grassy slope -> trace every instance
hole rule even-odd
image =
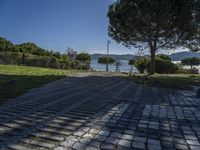
[[[137,74],[130,78],[134,81],[134,82],[143,84],[151,86],[162,87],[169,88],[186,89],[190,88],[192,86],[200,86],[200,74],[196,75],[192,74],[156,74],[152,75],[138,74],[137,76]]]
[[[60,70],[56,69],[40,68],[23,66],[11,65],[0,65],[0,103],[5,100],[9,98],[12,98],[18,96],[22,94],[28,90],[42,85],[43,84],[65,77],[68,75],[73,74],[71,73],[75,71]]]

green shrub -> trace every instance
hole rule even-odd
[[[0,59],[2,60],[7,64],[21,64],[22,62],[22,53],[16,52],[0,52]]]
[[[189,74],[189,70],[180,68],[181,69],[179,69],[175,72],[178,74]]]
[[[171,61],[171,59],[169,55],[161,54],[160,54],[156,55],[157,60],[158,59],[167,60]]]
[[[190,74],[199,74],[199,70],[197,68],[193,68],[188,70]]]
[[[80,69],[88,70],[89,68],[89,64],[85,63],[81,69],[80,65],[79,61],[65,60],[60,60],[53,56],[43,56],[33,55],[28,53],[16,52],[0,52],[0,58],[1,62],[5,63],[6,64],[14,64],[21,65],[21,64],[29,66],[40,67],[52,68],[61,69]]]
[[[156,73],[162,73],[160,74],[165,73],[174,73],[178,70],[178,66],[170,61],[168,60],[160,59],[156,59],[155,62],[156,69]]]
[[[70,69],[70,62],[66,60],[60,60],[59,63],[60,65],[60,69]]]
[[[150,69],[148,69],[149,67],[149,59],[145,57],[141,57],[143,58],[139,58],[135,60],[134,64],[136,68],[137,68],[140,73],[144,73],[145,71],[146,69],[146,71]]]

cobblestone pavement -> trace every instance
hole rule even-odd
[[[40,88],[35,89],[20,97],[6,102],[0,106],[0,149],[24,150],[39,149],[53,149],[58,150],[75,149],[82,150],[86,149],[90,150],[103,149],[146,149],[151,150],[168,149],[181,149],[200,150],[200,99],[196,97],[192,91],[178,91],[163,89],[158,89],[135,84],[128,80],[117,77],[109,77],[91,76],[89,77],[70,77],[46,85]]]

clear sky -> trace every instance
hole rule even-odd
[[[107,16],[108,6],[116,0],[0,0],[0,36],[4,37],[10,40],[15,44],[22,43],[27,41],[36,43],[41,47],[51,50],[58,51],[62,53],[66,51],[67,47],[73,48],[79,51],[85,51],[91,53],[106,53],[106,41],[109,39],[107,31],[108,24],[108,20]],[[111,39],[110,53],[121,54],[133,54],[138,51],[135,49],[128,49],[112,40]]]

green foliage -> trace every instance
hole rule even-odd
[[[9,51],[9,49],[13,46],[12,42],[11,42],[4,38],[0,37],[0,51]]]
[[[30,42],[25,43],[16,45],[13,45],[12,42],[11,42],[4,38],[0,37],[0,51],[18,52],[20,52],[27,53],[40,56],[47,56],[56,57],[57,59],[68,60],[68,56],[65,54],[60,54],[59,52],[49,51],[41,48],[35,44]]]
[[[77,54],[75,58],[75,60],[79,61],[81,65],[79,66],[80,70],[88,70],[90,67],[91,56],[87,53],[79,53],[81,54]]]
[[[14,45],[9,41],[7,39],[3,38],[0,37],[0,59],[1,63],[10,64],[16,64],[20,65],[21,64],[31,66],[54,68],[60,69],[58,68],[67,69],[81,69],[88,70],[90,67],[90,62],[91,58],[89,54],[85,53],[82,53],[76,56],[77,60],[76,61],[73,59],[69,59],[68,54],[60,54],[59,52],[49,51],[41,48],[35,44],[30,42],[25,43],[16,45]],[[76,55],[75,50],[72,54]]]
[[[149,59],[145,57],[140,57],[142,58],[137,58],[134,63],[135,67],[137,68],[140,73],[144,73],[146,69],[147,72],[149,65]]]
[[[108,61],[108,64],[114,64],[115,62],[115,60],[113,58],[109,57],[108,58],[105,56],[100,57],[98,59],[98,63],[101,64],[107,64]]]
[[[109,23],[108,32],[111,37],[118,42],[120,42],[126,46],[130,47],[133,46],[137,48],[142,49],[149,48],[151,56],[151,73],[155,73],[155,54],[158,50],[162,49],[163,50],[168,49],[175,48],[179,46],[185,46],[192,43],[198,43],[195,38],[199,37],[200,27],[199,20],[200,16],[199,1],[191,0],[192,1],[184,0],[174,0],[170,1],[166,0],[118,0],[109,7],[108,15],[109,19]]]
[[[168,60],[171,61],[171,59],[169,55],[161,54],[159,54],[155,56],[157,57],[155,58],[159,59],[159,58],[164,60]]]
[[[1,60],[6,64],[18,64],[18,65],[23,63],[22,60],[22,53],[18,52],[9,52],[3,51],[5,52],[0,52],[0,60]]]
[[[196,65],[200,65],[200,58],[194,57],[188,57],[190,58],[186,58],[181,61],[182,64],[185,65],[191,66],[191,70],[192,68],[192,67]]]
[[[134,65],[136,61],[135,59],[131,59],[131,61],[130,59],[128,64],[130,65]]]
[[[189,73],[192,74],[199,74],[199,70],[196,68],[191,68],[193,69],[189,69]]]
[[[159,57],[157,57],[155,61],[156,73],[174,73],[178,70],[178,66],[177,65],[172,63],[170,60],[166,60],[166,58],[162,59]],[[150,60],[146,57],[140,57],[136,59],[135,58],[135,62],[134,64],[136,68],[137,68],[140,73],[144,73],[146,70],[146,72],[150,72]]]
[[[192,87],[190,86],[199,86],[200,80],[200,75],[188,74],[156,74],[152,75],[142,74],[135,75],[130,78],[134,80],[133,81],[139,84],[143,84],[148,85],[152,87],[156,86],[156,87],[160,88],[161,87],[173,89],[175,88],[180,89],[187,89]]]
[[[156,59],[155,61],[156,69],[156,73],[161,73],[162,74],[167,73],[167,74],[171,73],[175,73],[178,69],[178,66],[170,61],[169,60],[161,59]]]
[[[80,68],[80,64],[77,62],[66,60],[60,60],[53,56],[41,56],[33,55],[28,53],[14,52],[0,52],[0,60],[4,62],[6,64],[16,64],[20,65],[21,64],[29,66],[42,67],[50,68],[63,69],[76,69]]]
[[[81,54],[77,54],[75,59],[81,62],[86,62],[91,61],[91,56],[87,53],[79,53]]]

